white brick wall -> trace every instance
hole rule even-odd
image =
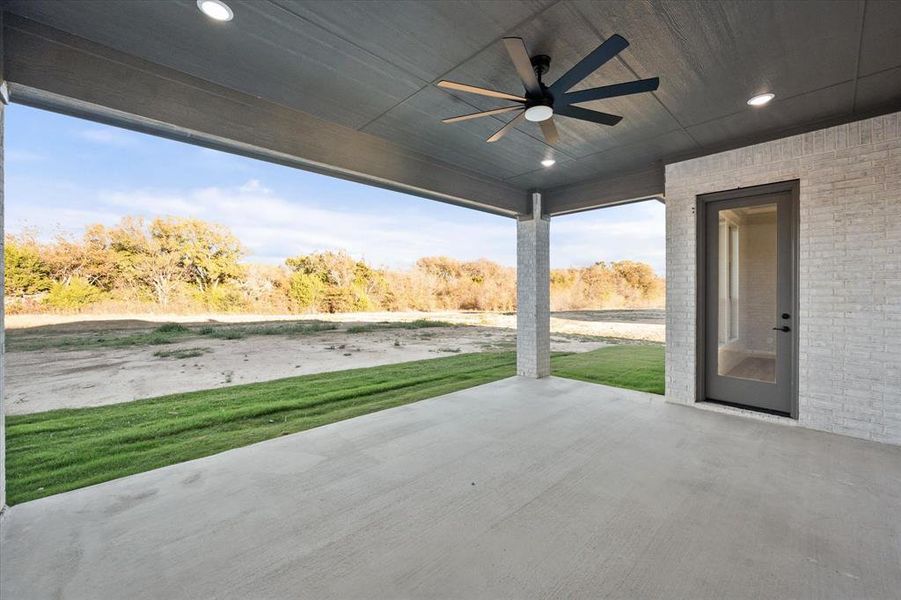
[[[525,376],[538,378],[550,375],[550,299],[549,220],[541,216],[541,195],[535,194],[533,198],[533,216],[519,218],[517,225],[517,374]]]
[[[696,308],[696,196],[705,193],[796,179],[800,181],[800,208],[799,421],[802,426],[901,445],[901,112],[669,165],[666,169],[667,243],[667,302],[666,393],[668,401],[689,404],[696,400],[695,356]]]

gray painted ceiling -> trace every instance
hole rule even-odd
[[[817,125],[901,108],[901,2],[876,1],[806,2],[675,2],[568,0],[349,1],[227,0],[236,15],[232,23],[214,23],[199,13],[193,0],[147,2],[11,0],[5,9],[42,23],[235,90],[261,97],[386,139],[441,160],[526,188],[551,188],[642,169],[651,165],[776,137]],[[510,117],[504,115],[445,126],[439,119],[504,104],[486,98],[441,90],[433,84],[444,78],[521,94],[521,86],[499,39],[506,35],[522,36],[533,53],[551,54],[550,82],[615,32],[629,39],[631,46],[578,87],[583,88],[654,76],[662,78],[657,93],[598,101],[583,106],[625,116],[619,126],[607,127],[557,117],[560,140],[553,148],[545,144],[536,124],[525,123],[497,144],[483,142]],[[746,106],[748,96],[771,90],[778,98],[762,109]],[[551,155],[559,161],[553,169],[541,169],[538,161]]]

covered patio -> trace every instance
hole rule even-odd
[[[328,2],[184,0],[139,2],[10,0],[2,6],[0,80],[3,103],[15,102],[508,217],[516,221],[517,273],[517,377],[5,509],[0,516],[0,590],[5,598],[442,598],[552,597],[693,598],[895,598],[901,585],[901,112],[901,2],[585,2],[574,0],[471,2]],[[667,204],[666,398],[550,377],[550,230],[554,216],[645,200]],[[602,117],[579,121],[546,87],[534,93],[510,42],[526,47],[538,78],[549,61],[548,82],[565,75],[611,42],[620,48],[567,88]],[[442,119],[496,108],[499,100],[443,85],[453,80],[522,100],[520,116],[498,113],[446,124]],[[656,78],[660,87],[612,98],[597,90]],[[0,507],[5,506],[2,414],[0,409]],[[530,122],[525,106],[554,121],[554,127]],[[766,239],[763,250],[741,244]]]
[[[537,598],[893,598],[901,586],[898,540],[901,535],[901,448],[665,403],[657,396],[562,379],[517,377],[14,507],[3,526],[3,595],[13,598]]]

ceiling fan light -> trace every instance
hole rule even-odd
[[[764,93],[751,97],[746,103],[751,106],[762,106],[770,102],[776,95],[772,93]]]
[[[526,120],[533,122],[538,122],[545,121],[553,116],[553,111],[550,106],[542,105],[537,105],[527,108],[524,115]]]
[[[546,168],[550,167],[554,165],[556,161],[553,159],[545,159],[541,161],[541,165]]]
[[[234,16],[233,11],[225,3],[220,0],[197,0],[197,7],[205,15],[214,20],[223,22],[232,20]]]

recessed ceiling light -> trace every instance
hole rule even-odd
[[[766,104],[772,100],[776,95],[772,93],[764,93],[762,94],[756,95],[751,98],[747,102],[747,104],[753,106],[761,106]]]
[[[197,5],[200,11],[212,19],[219,21],[228,21],[232,20],[234,15],[232,10],[225,3],[220,0],[197,0]]]
[[[545,167],[550,167],[554,165],[556,161],[553,159],[545,159],[541,161],[541,165]]]
[[[553,111],[550,106],[542,105],[535,105],[526,109],[525,114],[525,119],[532,122],[539,122],[547,120],[553,116]]]

